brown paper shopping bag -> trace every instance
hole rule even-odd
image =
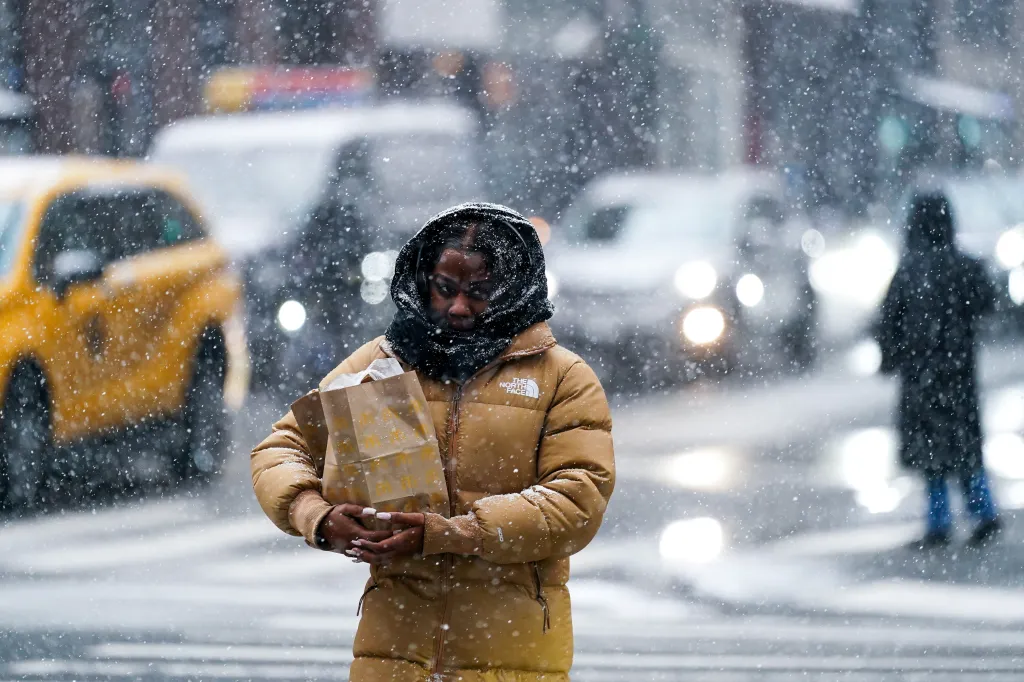
[[[320,441],[326,440],[322,488],[323,497],[333,503],[350,503],[373,507],[379,511],[435,512],[447,516],[449,512],[447,488],[435,432],[424,395],[415,373],[407,372],[395,376],[311,394],[294,405],[293,411],[303,432]],[[317,413],[317,401],[323,416]]]

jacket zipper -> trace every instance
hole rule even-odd
[[[450,615],[448,594],[450,589],[451,573],[453,569],[453,556],[447,553],[442,555],[442,572],[441,579],[442,601],[442,618],[439,630],[431,679],[439,681],[443,679],[442,672],[445,641]],[[457,434],[459,427],[459,412],[464,386],[458,385],[452,400],[452,406],[447,425],[448,431],[448,439],[447,484],[449,500],[449,510],[450,516],[455,516],[455,473],[457,460],[456,447]]]
[[[375,581],[366,587],[358,602],[356,614],[358,616],[360,615],[366,598],[369,594],[371,592],[378,589],[379,585]]]
[[[539,562],[532,562],[533,575],[536,589],[536,594],[535,598],[542,608],[543,620],[543,625],[542,632],[545,633],[550,629],[550,615],[549,606],[547,601],[543,594],[540,567]]]

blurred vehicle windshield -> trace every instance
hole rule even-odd
[[[684,197],[648,203],[602,207],[592,212],[589,206],[578,206],[568,211],[561,231],[561,237],[576,245],[616,245],[626,248],[643,248],[656,249],[666,244],[712,246],[725,246],[732,237],[731,212],[718,201],[699,200],[695,197]]]
[[[227,221],[248,216],[257,216],[265,219],[253,222],[253,228],[279,231],[281,224],[289,224],[306,211],[322,188],[330,161],[331,149],[323,147],[288,147],[280,147],[174,150],[158,154],[155,160],[181,169],[188,177],[191,187],[207,212],[215,237],[225,236],[217,233]],[[272,234],[251,235],[260,242],[272,239]]]
[[[238,223],[249,217],[257,218],[246,225],[247,238],[262,243],[273,243],[309,211],[327,188],[339,150],[332,146],[297,146],[289,145],[246,148],[216,148],[157,151],[154,160],[182,169],[208,214],[215,237],[230,243],[235,239]],[[457,138],[444,135],[403,135],[375,138],[368,170],[377,181],[383,225],[411,231],[423,223],[424,217],[441,210],[454,202],[481,198],[482,187],[470,145]],[[344,183],[339,187],[342,192],[351,191],[352,187]]]

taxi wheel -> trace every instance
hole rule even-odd
[[[175,463],[175,475],[182,480],[208,481],[219,475],[222,469],[228,438],[228,416],[224,400],[226,367],[226,355],[223,342],[219,335],[211,334],[205,336],[195,363],[193,377],[189,390],[184,415],[187,443],[185,450]]]
[[[46,465],[49,460],[47,454],[51,446],[50,406],[43,376],[37,371],[29,369],[18,369],[12,377],[0,413],[0,508],[11,510],[31,508],[38,499],[42,490]]]

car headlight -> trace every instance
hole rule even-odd
[[[755,274],[749,273],[742,276],[738,281],[736,285],[736,294],[740,303],[746,307],[754,307],[760,304],[764,297],[764,285],[761,279]]]
[[[713,293],[717,284],[718,275],[713,266],[705,261],[692,261],[681,266],[675,273],[674,282],[677,291],[684,296],[696,300],[704,299]]]
[[[725,318],[721,311],[716,308],[708,306],[702,306],[693,309],[686,313],[682,322],[682,333],[686,340],[697,345],[708,345],[713,343],[721,337],[725,329]]]
[[[997,241],[995,253],[997,260],[1002,267],[1008,270],[1021,266],[1024,262],[1024,235],[1019,228],[1014,228],[1003,233]]]
[[[298,331],[305,325],[307,317],[307,313],[303,304],[295,300],[288,300],[283,303],[278,310],[277,319],[279,325],[284,331],[293,333]]]

